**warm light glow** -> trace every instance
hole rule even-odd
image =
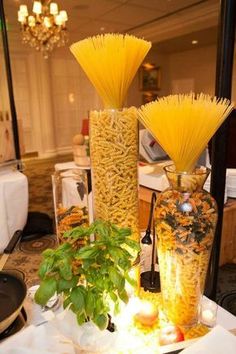
[[[20,5],[19,11],[22,15],[26,17],[27,15],[28,17],[28,10],[27,5]]]
[[[70,103],[74,103],[75,99],[75,97],[74,93],[69,93],[68,98],[68,99]]]
[[[205,321],[212,321],[214,319],[214,315],[211,310],[207,309],[206,311],[205,309],[202,313],[202,319]]]
[[[153,326],[156,322],[158,318],[158,310],[151,302],[144,300],[140,302],[140,306],[135,315],[135,320],[137,321],[144,326]]]
[[[152,314],[157,312],[152,303],[151,303],[147,301],[142,301],[141,304],[140,308],[139,313],[146,315],[152,315]]]
[[[28,9],[26,5],[20,5],[18,13],[18,20],[21,24],[21,28],[22,36],[23,43],[28,43],[37,50],[42,52],[44,58],[48,58],[50,52],[56,47],[60,47],[65,45],[68,40],[67,29],[65,24],[68,19],[67,12],[63,10],[59,12],[58,6],[56,2],[44,1],[33,1],[33,12],[30,16],[28,13]]]
[[[63,19],[62,19],[60,14],[55,17],[55,21],[56,25],[61,26],[63,23]]]
[[[49,17],[45,17],[44,20],[44,25],[48,28],[50,28],[52,24],[51,25],[50,18]]]
[[[150,70],[154,68],[155,66],[156,65],[146,62],[148,63],[145,63],[141,66],[144,66],[142,67],[148,70]]]
[[[68,16],[66,11],[64,10],[62,10],[62,12],[61,10],[59,14],[63,22],[66,22],[68,20]]]
[[[42,5],[40,1],[34,1],[33,6],[33,12],[36,14],[41,14],[42,12]]]
[[[198,40],[192,40],[192,43],[193,45],[198,44]]]
[[[50,14],[55,15],[59,14],[58,13],[58,7],[57,3],[51,3],[50,6]]]
[[[19,10],[18,13],[18,20],[19,22],[24,23],[26,21],[26,17],[23,15],[22,14]]]
[[[35,25],[35,20],[34,16],[29,16],[28,19],[28,23],[30,27],[36,26]]]

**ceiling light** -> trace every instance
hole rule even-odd
[[[198,44],[198,40],[192,40],[192,42],[191,42],[193,45]]]
[[[43,53],[44,58],[48,58],[49,52],[51,52],[55,46],[59,47],[65,45],[68,40],[66,24],[68,17],[67,12],[63,10],[59,12],[57,3],[53,2],[50,0],[43,0],[39,1],[34,1],[33,4],[32,14],[29,16],[27,5],[20,5],[18,13],[18,20],[21,24],[21,29],[22,33],[23,43],[28,43],[30,46]]]
[[[143,63],[142,65],[146,70],[150,70],[154,68],[155,66],[156,65],[151,63],[145,62],[147,63]]]

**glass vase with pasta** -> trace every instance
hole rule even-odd
[[[211,137],[233,109],[233,105],[227,99],[220,99],[202,94],[196,95],[192,94],[167,96],[141,107],[139,112],[140,120],[156,139],[173,161],[173,165],[166,166],[165,171],[171,188],[158,194],[155,211],[155,222],[163,307],[168,319],[177,325],[186,326],[193,326],[198,320],[198,312],[200,300],[204,287],[217,219],[217,208],[216,203],[209,193],[203,190],[204,183],[210,171],[204,167],[196,167],[198,159]]]
[[[196,324],[198,320],[198,306],[203,292],[214,235],[217,219],[217,206],[210,194],[202,189],[204,183],[210,171],[204,167],[199,167],[190,173],[177,173],[173,164],[164,168],[171,187],[158,195],[156,205],[155,215],[159,266],[161,270],[161,287],[164,309],[169,320],[178,325],[189,326]]]
[[[91,110],[90,115],[90,151],[92,174],[92,182],[95,218],[110,221],[119,226],[132,228],[132,238],[139,241],[138,204],[138,128],[137,111],[135,107],[123,108],[128,89],[140,65],[151,46],[151,43],[130,35],[112,34],[105,34],[86,39],[73,44],[70,49],[94,86],[102,99],[105,108],[101,111]]]

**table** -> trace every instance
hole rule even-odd
[[[117,334],[118,336],[118,341],[124,343],[124,345],[130,344],[129,340],[133,341],[134,337],[129,337],[125,331],[120,334],[117,332],[113,333],[106,331],[101,331],[93,327],[92,329],[89,323],[77,328],[76,317],[71,315],[68,310],[62,313],[61,314],[62,308],[58,309],[56,312],[57,319],[55,320],[54,315],[49,312],[44,312],[44,316],[38,313],[39,307],[35,310],[35,305],[29,304],[29,298],[27,298],[25,304],[28,317],[28,326],[22,331],[11,337],[6,341],[0,344],[0,353],[12,353],[14,348],[21,347],[21,350],[28,348],[34,353],[45,352],[46,346],[50,348],[48,344],[51,340],[50,346],[55,350],[56,347],[57,349],[56,353],[61,354],[65,352],[75,354],[71,340],[75,343],[81,344],[82,338],[85,340],[85,334],[87,339],[86,342],[91,344],[92,340],[94,349],[100,348],[108,343],[111,350],[109,350],[109,354],[114,354],[117,343]],[[220,307],[219,306],[218,313],[217,323],[228,330],[236,327],[236,318]],[[160,347],[160,353],[169,353],[182,348],[196,340],[191,340],[187,342],[182,342],[166,346]],[[142,348],[137,348],[134,352],[143,353],[155,353],[142,344]],[[68,347],[66,349],[62,346],[67,343]],[[153,344],[156,349],[155,339],[153,339]],[[139,341],[139,336],[135,339]],[[63,338],[59,338],[62,334]]]
[[[26,224],[28,212],[28,181],[25,175],[18,171],[13,171],[10,169],[0,171],[0,253],[2,253],[4,249],[13,235],[16,230],[20,229],[22,230]]]

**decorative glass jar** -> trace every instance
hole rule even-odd
[[[217,208],[216,203],[209,193],[202,189],[210,170],[204,167],[198,167],[191,173],[179,173],[175,171],[174,165],[165,167],[165,171],[170,184],[170,188],[159,194],[157,198],[155,213],[155,217],[157,240],[157,245],[161,284],[161,288],[164,311],[170,321],[177,325],[186,326],[194,325],[198,320],[198,314],[199,306],[204,287],[217,219]]]
[[[92,172],[92,179],[94,207],[95,218],[110,221],[118,226],[126,227],[130,227],[132,230],[133,239],[139,240],[138,209],[138,135],[137,112],[135,107],[120,109],[106,109],[102,111],[90,111],[90,153]]]
[[[77,226],[83,225],[88,226],[89,221],[88,208],[88,190],[87,175],[86,171],[78,168],[70,168],[56,171],[52,177],[53,191],[54,207],[56,226],[56,230],[59,243],[64,242],[63,234],[73,228]],[[81,246],[85,244],[82,239],[81,242]]]

